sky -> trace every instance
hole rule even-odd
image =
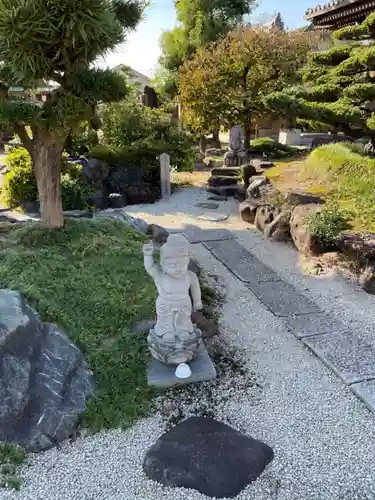
[[[172,29],[176,23],[174,4],[173,0],[151,0],[151,4],[146,10],[144,18],[138,26],[135,32],[131,33],[128,37],[126,43],[122,45],[113,53],[108,55],[105,60],[105,64],[112,67],[119,64],[125,64],[146,75],[151,76],[156,67],[160,53],[159,40],[163,31]],[[254,12],[251,19],[255,22],[266,19],[274,13],[280,12],[287,28],[297,28],[307,23],[303,19],[305,11],[309,8],[315,7],[319,2],[319,0],[259,0],[257,9]]]

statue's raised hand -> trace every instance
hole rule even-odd
[[[143,246],[143,254],[146,255],[153,255],[154,249],[153,243],[152,241],[144,245]]]

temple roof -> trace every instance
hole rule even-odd
[[[369,4],[373,3],[375,7],[375,2],[360,0],[334,0],[330,2],[322,5],[317,5],[316,7],[308,9],[305,14],[305,19],[310,19],[317,16],[330,12],[334,10],[339,9],[346,7],[356,7],[356,4],[362,4],[366,3]]]

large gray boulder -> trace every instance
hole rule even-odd
[[[71,436],[75,431],[80,415],[85,409],[87,398],[94,392],[94,383],[92,374],[88,368],[80,351],[69,339],[63,330],[54,325],[41,322],[37,314],[27,303],[20,293],[6,289],[0,289],[0,441],[17,444],[32,452],[37,452],[51,447]]]

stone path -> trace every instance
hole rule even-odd
[[[357,337],[355,332],[332,316],[325,314],[320,307],[285,281],[273,270],[238,243],[231,232],[225,229],[203,230],[199,229],[195,232],[190,230],[184,232],[191,243],[201,243],[221,262],[276,316],[283,317],[288,330],[298,338],[318,356],[362,400],[371,411],[375,412],[375,348]]]

